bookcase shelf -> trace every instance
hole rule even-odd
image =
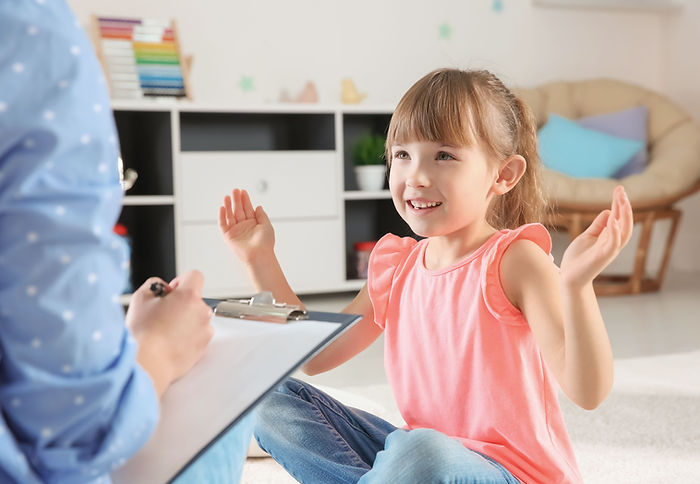
[[[205,275],[204,297],[243,297],[253,292],[245,270],[225,246],[217,228],[218,208],[224,196],[236,187],[248,189],[255,205],[262,204],[272,219],[276,235],[276,252],[293,288],[302,294],[358,290],[365,282],[356,275],[353,246],[357,242],[378,239],[387,232],[410,237],[411,231],[395,212],[388,189],[372,192],[359,191],[353,173],[352,146],[366,132],[385,134],[392,111],[391,107],[296,105],[236,106],[211,106],[170,101],[120,101],[113,104],[124,165],[137,171],[139,176],[133,188],[127,192],[119,222],[127,227],[132,245],[131,277],[133,287],[137,287],[148,277],[156,275],[167,279],[190,269],[200,269]]]
[[[138,288],[148,277],[158,276],[168,281],[176,276],[175,258],[174,219],[173,207],[169,205],[154,205],[138,206],[126,205],[122,209],[119,219],[119,223],[127,227],[131,244],[131,261],[130,280],[132,289]]]

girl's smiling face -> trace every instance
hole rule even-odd
[[[460,235],[463,229],[470,227],[481,228],[485,222],[486,213],[493,194],[492,188],[498,176],[498,169],[478,143],[468,146],[455,146],[432,141],[414,141],[392,145],[389,184],[394,204],[398,212],[416,234],[425,237]]]

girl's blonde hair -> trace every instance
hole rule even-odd
[[[510,91],[496,76],[485,70],[440,69],[427,74],[410,88],[400,101],[391,119],[386,139],[386,159],[391,161],[391,146],[417,140],[424,141],[438,141],[459,146],[471,146],[479,142],[499,160],[518,154],[524,157],[527,163],[527,169],[518,183],[507,193],[494,199],[487,213],[487,221],[497,229],[516,228],[526,223],[542,221],[546,204],[539,177],[540,163],[537,148],[536,122],[530,108]]]

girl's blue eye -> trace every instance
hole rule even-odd
[[[442,151],[437,154],[437,159],[440,160],[449,160],[454,159],[454,157],[448,153],[443,151]]]

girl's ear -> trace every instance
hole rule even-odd
[[[503,195],[512,189],[518,182],[525,172],[527,167],[527,161],[520,155],[512,155],[501,162],[497,177],[494,183],[494,192],[499,195]]]

